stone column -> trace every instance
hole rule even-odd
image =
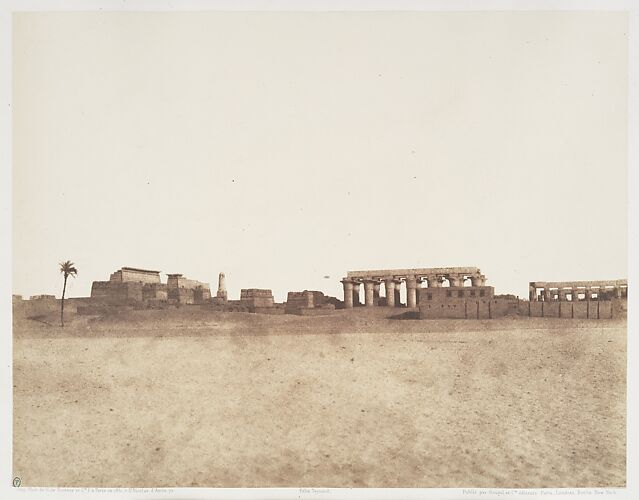
[[[407,308],[415,308],[417,304],[416,299],[416,294],[417,282],[414,276],[406,278],[407,294]]]
[[[593,300],[592,299],[592,291],[590,287],[586,287],[585,290],[585,297],[587,301]]]
[[[342,281],[344,292],[344,308],[353,308],[353,284],[350,280],[344,279]]]
[[[547,294],[547,287],[546,289],[545,287],[541,289],[541,294],[540,294],[542,301],[546,302],[548,301]]]
[[[441,287],[441,283],[438,276],[428,276],[427,279],[428,287],[431,288],[437,288]]]
[[[573,287],[571,292],[572,296],[572,301],[575,302],[579,301],[579,295],[578,297],[579,291],[578,289]]]
[[[566,301],[567,299],[566,295],[567,293],[565,289],[559,288],[558,291],[558,300],[561,301]]]
[[[448,277],[449,281],[451,287],[458,287],[463,286],[463,282],[460,278],[459,276],[453,275]]]
[[[536,293],[536,289],[534,286],[530,285],[529,286],[529,300],[530,302],[538,300],[537,299]]]
[[[374,306],[379,306],[380,291],[380,287],[381,283],[377,281],[376,281],[373,286],[373,302]]]
[[[615,298],[621,298],[622,296],[621,291],[621,287],[617,286],[615,286],[614,290],[614,294]]]
[[[473,287],[477,287],[482,286],[481,283],[481,277],[479,276],[470,276],[472,288]]]
[[[370,307],[374,306],[374,282],[371,280],[365,280],[364,282],[365,298],[365,306]]]
[[[402,281],[400,280],[396,280],[395,283],[395,307],[400,307],[401,305],[401,291]]]
[[[386,305],[391,307],[395,307],[395,281],[391,278],[385,280]]]
[[[353,302],[354,306],[359,306],[360,304],[360,297],[361,283],[359,282],[353,282]]]

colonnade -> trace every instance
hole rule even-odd
[[[529,301],[542,301],[546,302],[555,301],[603,300],[608,300],[611,298],[620,298],[627,297],[627,280],[615,280],[611,281],[592,281],[570,282],[529,282]]]
[[[407,273],[402,270],[396,270],[396,272],[380,272],[372,271],[350,272],[342,281],[344,292],[344,308],[350,308],[360,304],[360,295],[362,284],[364,288],[364,305],[368,307],[378,306],[380,302],[380,290],[383,283],[385,294],[385,305],[391,307],[398,307],[402,306],[400,298],[402,285],[405,284],[406,290],[406,307],[411,308],[417,307],[417,290],[424,283],[429,287],[441,288],[444,281],[448,281],[450,287],[463,287],[466,281],[470,280],[472,287],[485,286],[485,277],[475,268],[432,268],[418,270],[414,273]],[[431,271],[447,270],[455,270],[451,272],[433,272]]]

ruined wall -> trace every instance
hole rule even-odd
[[[286,311],[292,313],[304,309],[322,308],[331,305],[335,308],[335,305],[330,301],[331,297],[326,296],[322,291],[313,291],[305,290],[301,292],[289,292],[288,295],[286,305]]]
[[[288,292],[286,304],[286,310],[287,312],[295,310],[301,308],[314,308],[314,295],[309,291],[306,290],[302,292]]]
[[[309,315],[316,314],[312,311],[318,311],[317,314],[323,314],[335,310],[335,298],[327,296],[322,291],[313,291],[305,290],[301,292],[289,292],[285,306],[285,310],[287,314],[292,314]],[[341,300],[336,302],[341,304]]]
[[[178,288],[168,288],[167,293],[168,301],[181,304],[200,304],[211,303],[211,297],[210,290],[201,287],[193,288],[187,288],[182,287]]]
[[[456,300],[462,299],[479,300],[491,299],[494,295],[494,287],[490,286],[478,286],[476,287],[437,287],[417,288],[417,301],[418,305],[424,304],[429,302],[438,303],[452,303]]]
[[[92,283],[91,298],[103,303],[117,305],[143,301],[143,284],[139,282],[123,282],[111,281],[105,282],[96,281]]]
[[[627,313],[628,305],[627,296],[621,299],[614,299],[610,302],[612,302],[612,312],[613,318],[623,318],[627,317]]]
[[[271,289],[241,289],[240,300],[240,305],[251,308],[259,308],[274,307],[274,298]]]
[[[474,286],[469,287],[431,287],[418,289],[419,318],[424,319],[488,319],[510,315],[516,315],[518,311],[518,299],[514,297],[494,297],[494,287],[488,286]]]
[[[167,296],[169,300],[182,304],[202,304],[211,302],[211,294],[209,284],[185,278],[181,275],[177,274],[168,275],[167,285]]]
[[[33,296],[36,297],[42,297],[40,298],[33,298],[26,300],[17,301],[14,304],[14,313],[26,316],[27,317],[45,315],[52,312],[56,312],[60,310],[60,300],[56,299],[52,294],[47,296]],[[65,299],[65,308],[67,304]]]
[[[28,317],[44,315],[52,313],[59,314],[61,306],[61,299],[57,299],[52,294],[43,298],[16,301],[14,304],[14,314]],[[65,315],[68,313],[75,313],[80,308],[91,303],[92,299],[89,297],[74,297],[70,298],[65,298],[64,305]]]
[[[143,284],[142,291],[142,299],[146,301],[147,300],[151,300],[166,301],[168,298],[168,294],[167,285],[162,283],[155,283],[151,284],[145,283],[147,284]]]
[[[627,305],[626,299],[612,299],[614,300],[568,301],[552,301],[548,302],[538,301],[520,301],[524,307],[520,307],[520,314],[532,317],[558,318],[577,319],[618,319],[626,317]]]
[[[209,290],[209,297],[210,295],[210,287],[208,283],[200,282],[196,280],[187,279],[181,275],[169,275],[167,281],[167,286],[171,288],[184,288],[189,289],[204,288]]]
[[[490,319],[508,316],[518,315],[519,311],[519,303],[518,299],[503,298],[481,299],[480,300],[462,299],[457,298],[444,301],[425,301],[419,305],[419,319]]]

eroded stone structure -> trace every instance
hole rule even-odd
[[[464,283],[469,283],[471,287],[485,287],[486,278],[477,267],[448,267],[446,268],[431,268],[349,271],[346,277],[341,280],[344,290],[344,308],[351,308],[360,304],[359,296],[362,284],[364,287],[365,295],[364,305],[368,307],[383,305],[394,307],[401,307],[400,299],[401,287],[406,286],[406,306],[412,309],[417,307],[417,292],[425,285],[431,289],[441,288],[446,281],[453,288],[464,287]],[[383,285],[384,291],[383,298],[380,292]]]
[[[185,278],[182,274],[168,274],[167,285],[168,299],[181,304],[203,304],[210,301],[211,295],[209,284]]]
[[[608,281],[584,281],[562,282],[542,282],[538,281],[529,283],[529,299],[531,302],[572,301],[570,302],[597,300],[606,300],[627,298],[627,293],[628,287],[627,280],[612,280]]]
[[[285,307],[285,312],[289,314],[295,314],[306,315],[331,311],[335,309],[335,304],[330,302],[335,298],[327,296],[322,291],[315,291],[306,290],[299,292],[288,292],[287,301]]]
[[[202,304],[210,302],[211,297],[209,284],[187,279],[181,274],[170,274],[166,283],[162,283],[159,271],[150,270],[128,267],[124,267],[110,275],[109,281],[96,281],[92,283],[91,298],[98,302],[110,305],[138,305],[142,303],[149,305],[165,303],[184,304]]]
[[[274,307],[274,297],[270,289],[241,289],[240,298],[240,305],[244,306],[251,312],[255,312],[261,309]]]
[[[159,271],[148,270],[129,267],[124,267],[119,270],[111,274],[109,281],[94,281],[92,285],[91,294],[91,299],[96,299],[107,304],[117,305],[139,303],[145,300],[152,301],[163,301],[167,300],[167,286],[161,282]]]
[[[482,286],[474,287],[425,288],[420,289],[418,298],[420,319],[491,319],[511,315],[519,315],[519,298],[512,296],[495,296],[493,286]]]

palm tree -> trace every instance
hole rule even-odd
[[[78,272],[73,262],[70,261],[60,262],[60,271],[64,276],[64,283],[62,295],[61,306],[61,325],[63,328],[64,324],[63,320],[64,304],[65,294],[67,282],[68,277],[71,276],[75,278]]]

